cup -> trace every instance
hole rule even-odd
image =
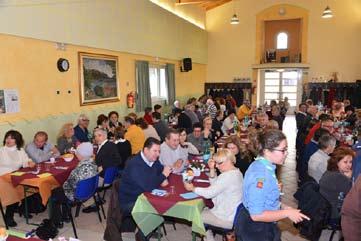
[[[51,163],[54,163],[55,162],[55,158],[53,157],[51,157],[50,160]]]

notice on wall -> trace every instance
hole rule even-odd
[[[16,113],[20,111],[19,102],[19,97],[18,90],[14,89],[3,89],[5,90],[0,90],[0,114],[9,113]]]

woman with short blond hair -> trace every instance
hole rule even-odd
[[[218,227],[230,229],[233,227],[233,222],[237,207],[242,201],[242,191],[243,177],[239,169],[234,166],[236,159],[233,153],[227,149],[220,149],[213,157],[213,159],[209,160],[208,165],[210,169],[210,186],[206,188],[194,187],[193,184],[184,183],[185,188],[189,191],[192,191],[199,195],[208,199],[212,199],[214,206],[212,209],[204,209],[202,212],[203,223]],[[207,230],[207,241],[214,240],[213,233]],[[215,166],[221,173],[218,177],[216,173]]]
[[[61,128],[58,134],[57,141],[57,147],[61,155],[62,154],[69,152],[71,149],[76,147],[78,142],[77,138],[75,137],[74,132],[73,124],[71,123],[65,123]]]

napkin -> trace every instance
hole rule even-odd
[[[180,194],[181,197],[185,199],[193,199],[198,197],[200,196],[193,192],[189,192],[187,193]]]
[[[167,192],[166,190],[158,189],[153,189],[151,193],[152,194],[158,196],[164,196],[168,193]]]
[[[40,178],[45,178],[53,175],[50,173],[44,173],[42,174],[36,175]]]
[[[11,175],[16,176],[22,176],[22,175],[26,173],[24,172],[23,172],[17,171],[19,172],[15,172],[11,173]]]

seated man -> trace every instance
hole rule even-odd
[[[180,144],[180,136],[178,131],[174,129],[170,129],[167,134],[165,140],[166,141],[162,143],[160,147],[160,155],[159,159],[163,166],[168,166],[172,168],[174,172],[179,173],[183,171],[185,162],[186,162],[188,158],[188,154],[187,149],[181,147]]]
[[[158,112],[154,112],[152,113],[153,123],[154,123],[153,126],[156,130],[158,134],[161,139],[161,141],[164,141],[166,133],[167,133],[168,129],[169,129],[167,124],[162,120],[161,119],[161,114]]]
[[[77,167],[71,172],[69,178],[64,182],[63,186],[53,190],[52,195],[55,200],[51,213],[51,219],[54,223],[59,228],[63,227],[63,221],[68,220],[68,212],[66,203],[70,200],[70,201],[74,201],[74,195],[76,186],[79,181],[87,179],[97,175],[97,167],[91,158],[93,154],[93,145],[89,142],[83,142],[77,147],[75,155],[78,157],[79,163]]]
[[[238,126],[240,126],[240,122],[239,121],[235,115],[235,111],[232,109],[228,111],[228,115],[223,122],[222,128],[221,128],[224,134],[224,135],[228,135],[234,132],[235,132],[234,127],[235,123]]]
[[[95,156],[95,162],[98,167],[100,167],[100,176],[103,176],[106,169],[110,167],[120,167],[122,163],[122,161],[120,155],[118,151],[117,145],[107,139],[107,131],[103,129],[96,129],[94,132],[94,137],[95,141],[98,146],[97,152]]]
[[[247,116],[250,117],[252,113],[253,109],[249,100],[244,100],[243,103],[244,104],[240,106],[237,112],[237,118],[240,120],[244,119],[246,115]]]
[[[60,156],[60,152],[58,150],[55,146],[48,142],[48,137],[47,133],[43,131],[40,131],[35,134],[33,141],[26,146],[25,150],[28,155],[34,162],[38,163],[49,160],[52,157],[56,158],[56,157]]]
[[[112,167],[117,167],[121,168],[123,165],[122,160],[119,153],[117,145],[107,139],[107,131],[103,129],[97,128],[94,132],[94,139],[98,147],[97,152],[95,156],[95,162],[98,167],[100,177],[103,177],[107,168]],[[92,205],[87,207],[82,210],[84,213],[88,213],[97,211],[96,205]],[[102,178],[99,181],[99,186],[102,186],[103,182]]]
[[[143,130],[135,124],[135,119],[129,116],[127,116],[123,119],[125,119],[125,127],[127,130],[127,131],[124,136],[125,139],[129,141],[131,145],[132,153],[134,155],[141,151],[143,145],[145,140],[145,138]]]
[[[74,127],[74,134],[78,141],[81,142],[89,142],[91,136],[88,131],[89,119],[85,114],[81,114],[78,119],[78,125]]]
[[[188,142],[192,143],[198,150],[201,154],[204,150],[204,144],[206,141],[210,142],[210,132],[202,132],[202,125],[199,123],[197,123],[193,125],[193,132],[189,134],[188,134],[187,138]]]
[[[119,199],[122,216],[131,216],[131,212],[138,197],[138,196],[144,192],[149,192],[158,187],[167,185],[168,183],[167,178],[171,172],[171,168],[166,166],[162,166],[158,159],[160,152],[160,142],[156,139],[151,137],[146,140],[142,151],[128,161],[128,164],[124,170],[119,190]],[[140,230],[136,235],[136,240],[146,240],[144,235]]]

